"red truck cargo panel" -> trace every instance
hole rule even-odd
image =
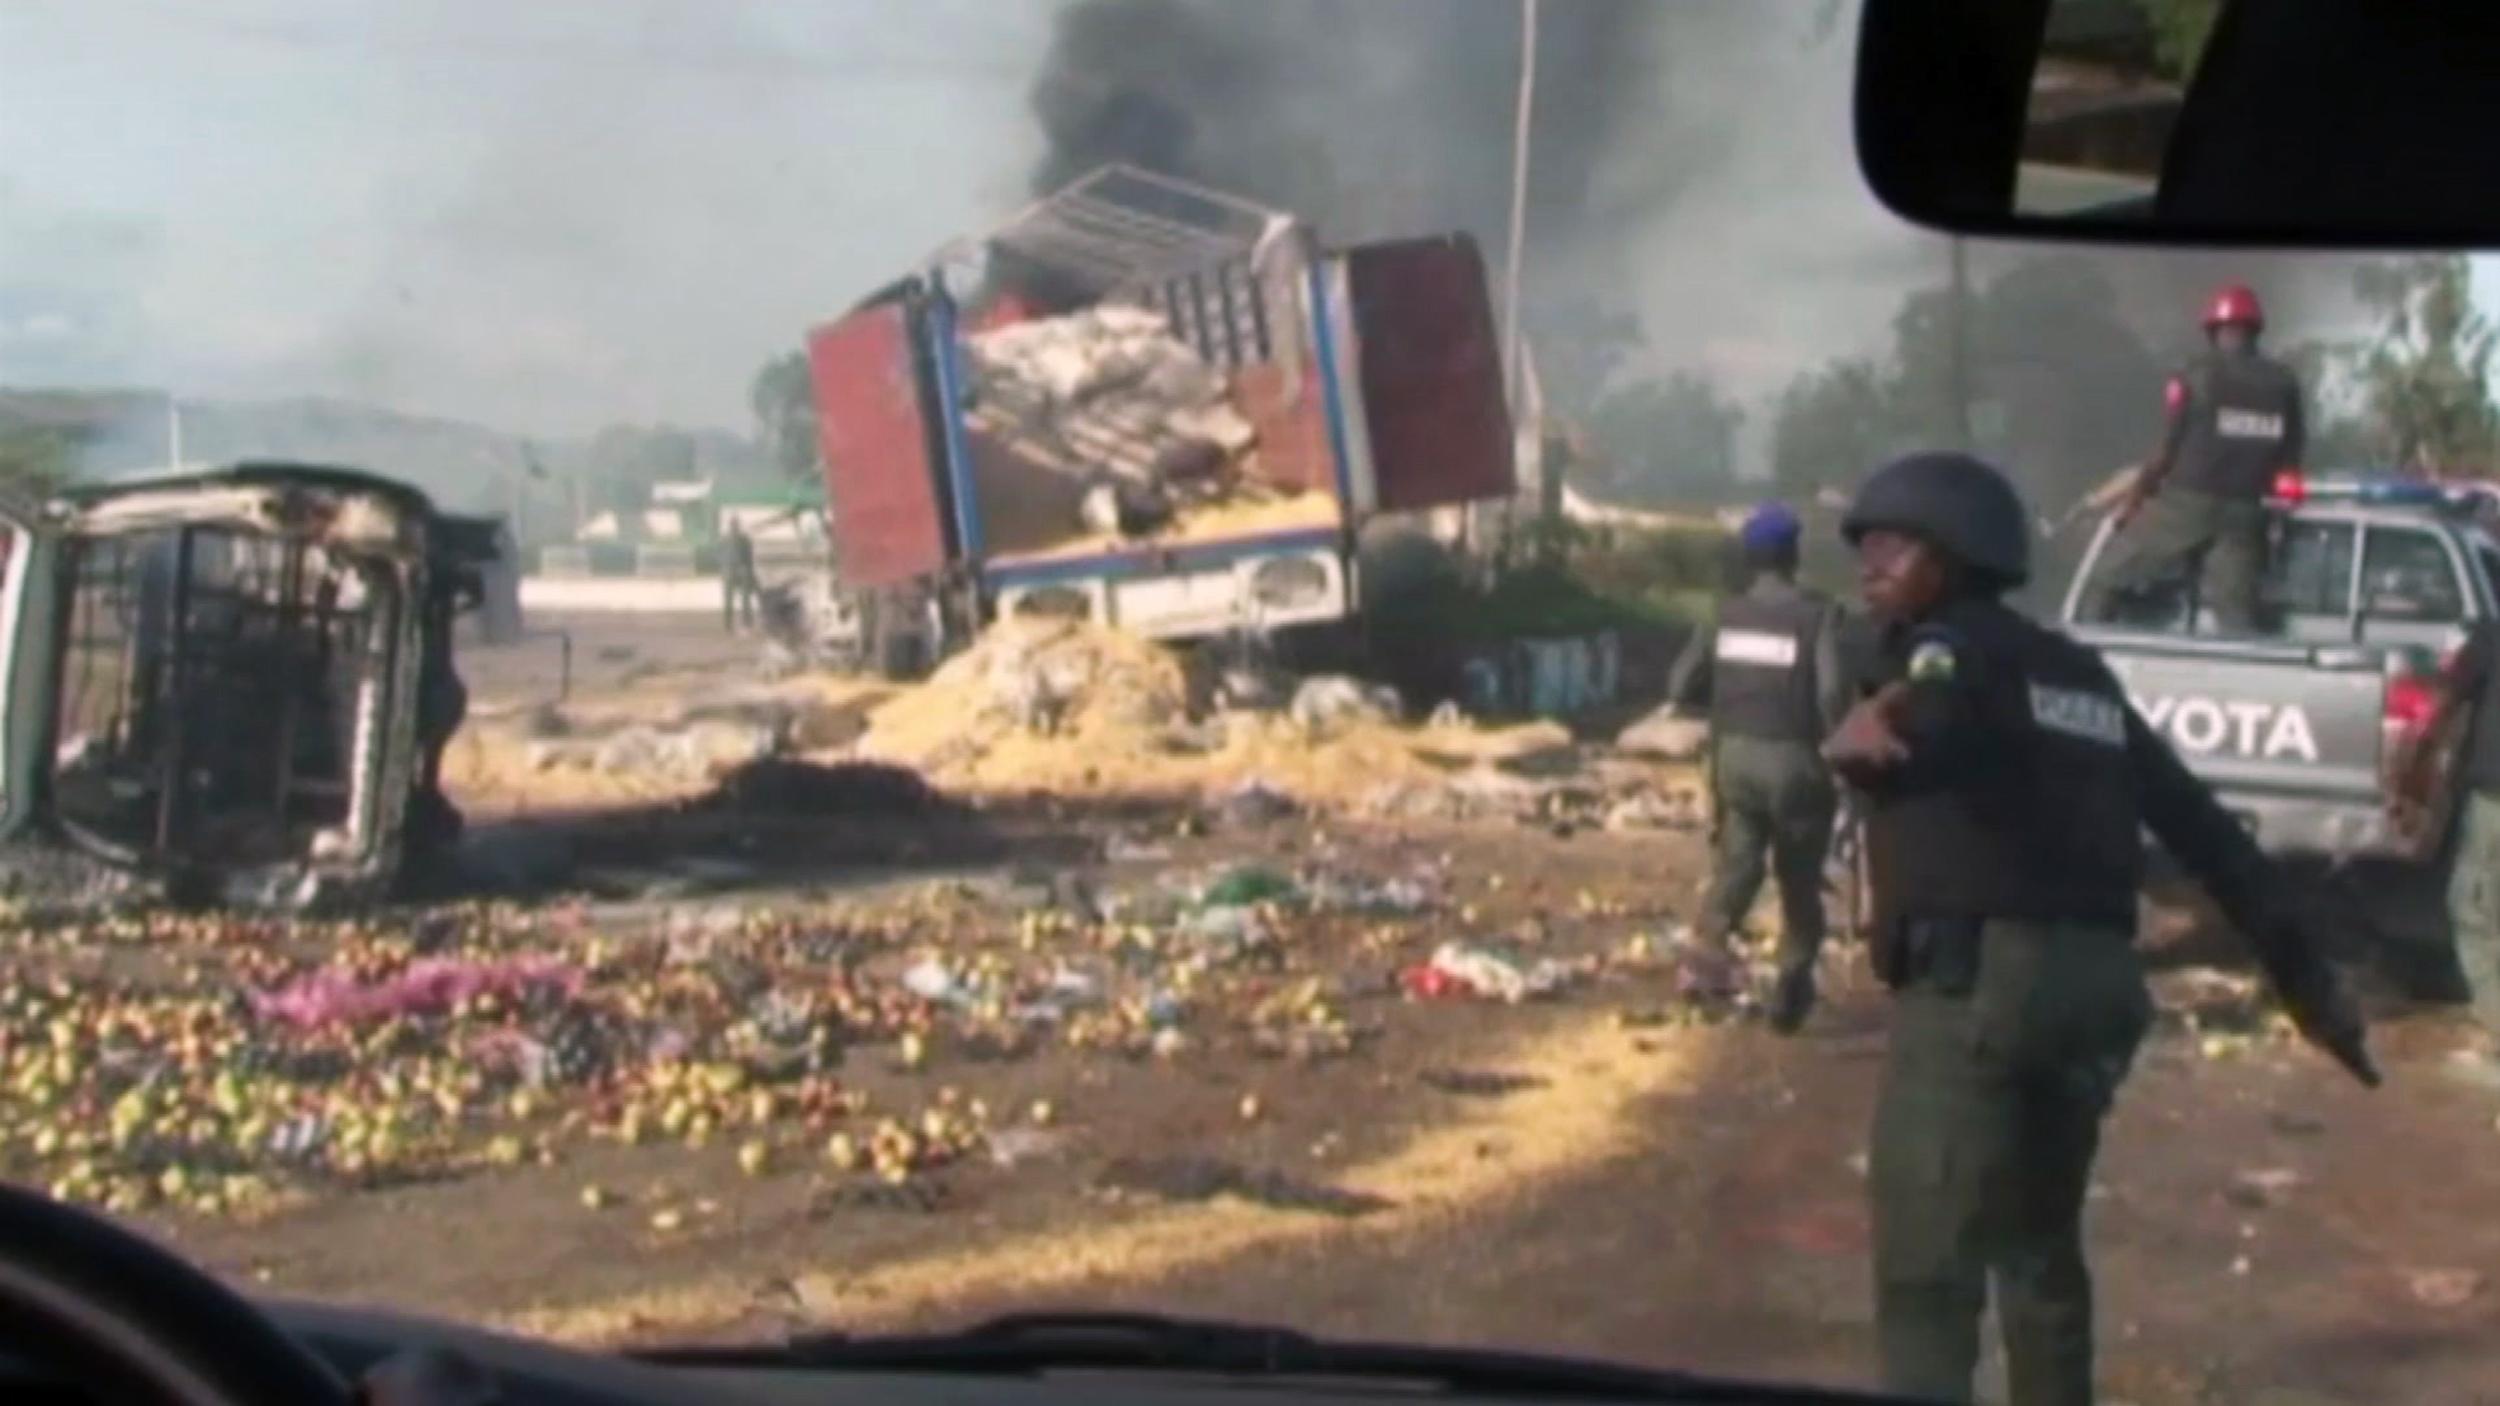
[[[1516,490],[1515,448],[1498,343],[1481,255],[1472,240],[1457,236],[1359,246],[1347,254],[1349,294],[1359,346],[1358,379],[1364,400],[1381,510],[1402,512],[1508,496]]]
[[[1338,490],[1336,463],[1330,440],[1323,379],[1316,358],[1304,356],[1294,368],[1278,361],[1248,365],[1233,373],[1234,405],[1257,430],[1255,477],[1266,486],[1293,492],[1319,491],[1335,494]]]
[[[917,387],[907,309],[898,302],[871,307],[812,331],[807,342],[839,576],[848,585],[864,587],[890,586],[939,570],[947,558],[946,522]]]

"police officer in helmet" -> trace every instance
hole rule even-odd
[[[1886,1387],[1922,1399],[1970,1400],[1982,1309],[1994,1280],[2015,1406],[2092,1401],[2092,1302],[2080,1222],[2101,1123],[2153,1014],[2132,939],[2147,827],[2206,888],[2251,945],[2300,1031],[2375,1084],[2355,1003],[2322,953],[2319,935],[2247,835],[2135,713],[2097,653],[2016,613],[1999,599],[2029,573],[2025,508],[2001,474],[1966,454],[1921,452],[1885,466],[1864,483],[1842,529],[1859,554],[1863,592],[1881,630],[1848,714],[1824,745],[1826,759],[1864,797],[1874,920],[1869,939],[1876,972],[1898,997],[1870,1150],[1878,1334]]]
[[[2258,349],[2266,318],[2254,291],[2232,284],[2215,292],[2203,316],[2208,352],[2166,382],[2163,439],[2115,513],[2120,535],[2086,606],[2086,619],[2107,620],[2121,598],[2187,572],[2202,560],[2201,599],[2224,631],[2255,632],[2265,551],[2265,495],[2278,473],[2298,470],[2305,448],[2303,393],[2296,374]]]
[[[1801,1026],[1815,998],[1814,967],[1827,929],[1821,889],[1836,807],[1835,789],[1817,746],[1848,702],[1837,651],[1839,612],[1829,599],[1798,585],[1800,521],[1787,506],[1772,502],[1754,510],[1738,537],[1750,579],[1747,589],[1723,602],[1715,627],[1697,634],[1677,663],[1668,693],[1678,706],[1691,704],[1707,685],[1711,708],[1717,823],[1715,869],[1696,934],[1713,985],[1732,983],[1729,940],[1741,927],[1764,882],[1766,857],[1776,878],[1783,916],[1779,978],[1768,1003],[1771,1021],[1785,1034]]]

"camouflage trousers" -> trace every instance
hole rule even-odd
[[[2082,1216],[2101,1124],[2153,1014],[2139,961],[2124,933],[2074,924],[1989,922],[1972,990],[1957,993],[1915,978],[1899,992],[1869,1153],[1877,1323],[1884,1387],[1904,1395],[1946,1402],[1970,1402],[1980,1350],[1979,1329],[1991,1285],[1996,1293],[2013,1406],[2088,1406],[2093,1397],[2093,1300],[2082,1240]]]

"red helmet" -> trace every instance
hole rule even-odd
[[[2202,325],[2208,330],[2228,325],[2241,325],[2253,330],[2262,329],[2265,319],[2263,308],[2255,292],[2245,285],[2231,284],[2218,289],[2207,303]]]

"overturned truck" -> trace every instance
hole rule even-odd
[[[1118,165],[1085,177],[983,236],[959,241],[807,338],[839,591],[857,606],[815,614],[874,660],[942,654],[1002,615],[1074,615],[1167,642],[1328,626],[1356,618],[1364,603],[1355,547],[1367,523],[1509,498],[1515,486],[1514,438],[1482,258],[1463,234],[1333,248],[1293,215]]]
[[[43,502],[0,509],[0,669],[9,699],[0,757],[0,876],[17,897],[53,901],[111,896],[295,908],[383,897],[449,859],[461,820],[439,789],[440,756],[466,708],[451,650],[454,618],[480,599],[481,567],[494,553],[493,524],[444,515],[410,485],[353,470],[287,463],[244,463],[213,470],[79,487]]]

